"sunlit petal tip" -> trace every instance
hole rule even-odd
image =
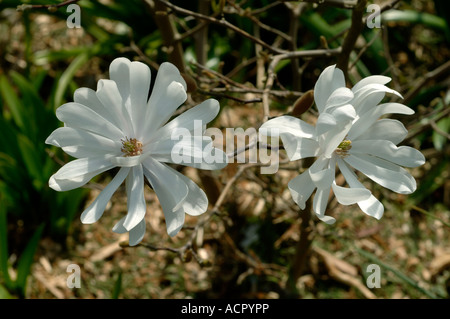
[[[318,218],[322,221],[329,225],[331,225],[335,223],[336,221],[336,219],[330,216],[321,216],[317,215]]]

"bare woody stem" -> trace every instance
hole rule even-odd
[[[363,15],[365,11],[367,0],[359,0],[357,4],[354,8],[352,15],[352,21],[351,26],[344,40],[342,47],[342,51],[338,59],[337,63],[337,67],[343,71],[346,79],[348,79],[348,68],[350,56],[355,46],[357,39],[361,33],[364,26],[363,19]]]
[[[168,10],[167,6],[159,1],[146,0],[146,1],[157,26],[161,33],[162,40],[168,51],[169,59],[181,72],[185,72],[186,68],[183,56],[183,51],[180,40],[178,41],[179,36]]]
[[[296,284],[301,275],[304,273],[314,236],[314,226],[312,218],[312,199],[311,197],[306,201],[305,208],[301,213],[301,222],[299,226],[300,238],[296,246],[295,251],[289,271],[287,283],[286,287],[289,294],[294,297],[297,297],[298,293]],[[304,160],[303,166],[310,167],[313,159],[309,158]]]

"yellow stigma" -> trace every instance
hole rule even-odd
[[[121,139],[122,145],[122,146],[121,150],[125,157],[135,156],[143,154],[142,153],[142,149],[143,145],[141,142],[134,138],[130,138],[126,137],[125,139]]]
[[[345,157],[348,155],[348,151],[352,148],[351,144],[352,144],[350,140],[346,140],[344,139],[338,146],[335,151],[337,155],[342,156],[340,157]]]

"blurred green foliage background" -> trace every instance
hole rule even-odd
[[[61,151],[44,144],[46,137],[61,124],[54,115],[57,107],[72,100],[74,90],[83,86],[95,89],[97,79],[106,78],[109,63],[120,55],[149,64],[153,73],[163,61],[176,62],[155,19],[159,13],[152,12],[146,0],[115,1],[79,1],[82,29],[69,29],[65,22],[70,14],[64,5],[54,10],[43,9],[15,10],[21,4],[58,4],[58,1],[28,1],[2,0],[0,6],[0,297],[51,298],[59,296],[27,285],[30,281],[36,286],[40,284],[31,276],[39,258],[46,255],[50,245],[60,245],[59,255],[67,259],[82,258],[83,254],[74,253],[86,239],[78,219],[91,191],[104,181],[98,177],[90,187],[64,192],[55,192],[48,187],[49,177],[71,158]],[[428,163],[417,170],[418,190],[409,197],[393,197],[379,190],[389,214],[377,223],[386,225],[383,231],[371,240],[389,251],[391,243],[381,243],[380,237],[394,235],[389,229],[408,225],[412,230],[400,238],[408,252],[420,260],[413,265],[395,255],[387,254],[384,261],[375,252],[354,254],[353,264],[381,263],[390,274],[380,297],[447,298],[450,274],[445,264],[434,276],[424,274],[433,256],[418,253],[424,243],[439,246],[441,255],[450,255],[448,230],[450,219],[449,147],[450,121],[448,110],[450,99],[449,83],[450,38],[448,1],[399,1],[397,9],[383,12],[381,29],[364,28],[349,61],[356,66],[349,74],[352,82],[373,74],[383,74],[394,78],[390,85],[404,95],[406,104],[416,111],[415,116],[400,118],[410,132],[407,143],[423,151]],[[340,47],[351,24],[352,9],[307,3],[296,17],[291,15],[294,11],[281,2],[264,0],[232,1],[189,1],[173,0],[173,4],[191,11],[226,20],[240,29],[284,50],[307,50]],[[185,267],[171,257],[157,255],[164,260],[165,268],[158,270],[161,278],[141,287],[138,291],[132,289],[136,272],[122,273],[114,259],[103,262],[115,264],[111,277],[99,284],[93,283],[78,291],[63,290],[62,297],[101,298],[119,297],[128,298],[204,296],[210,297],[245,296],[269,298],[274,290],[279,298],[284,296],[281,288],[276,286],[277,276],[259,275],[255,270],[238,280],[249,266],[238,259],[234,262],[216,261],[214,269],[206,272],[206,278],[194,280],[196,288],[188,287],[183,272],[200,273],[197,268]],[[186,73],[195,79],[203,99],[209,94],[219,99],[223,108],[245,108],[250,123],[260,118],[261,106],[243,105],[213,91],[223,84],[219,80],[212,84],[193,61],[248,87],[260,89],[256,60],[266,65],[272,52],[256,47],[253,41],[219,24],[207,24],[207,39],[199,39],[195,29],[199,24],[198,19],[169,11],[181,37],[179,41]],[[264,218],[239,213],[235,203],[230,202],[224,208],[235,223],[226,230],[241,250],[263,263],[286,266],[292,256],[295,238],[276,248],[274,244],[296,221],[290,214],[282,223],[274,224],[274,199],[285,187],[274,176],[262,176],[261,180],[276,185],[265,187],[267,198]],[[277,66],[277,89],[289,92],[304,92],[313,88],[319,74],[325,67],[336,62],[336,58],[332,56],[297,60],[285,60]],[[340,231],[324,230],[325,236],[316,243],[345,257],[354,238],[350,233],[368,221],[360,212],[355,220],[343,219],[355,227],[342,223],[335,225]],[[303,296],[313,298],[361,298],[345,285],[316,278],[313,287],[308,287],[309,277],[304,277]],[[287,94],[271,99],[271,108],[286,114],[297,96]],[[217,279],[226,266],[239,269],[228,278]],[[149,260],[146,249],[125,253]],[[297,41],[287,41],[282,35],[295,35]],[[230,92],[230,96],[242,98],[242,94]],[[152,234],[151,240],[158,243],[161,239]],[[225,248],[223,257],[234,254]],[[379,1],[383,6],[394,1]],[[261,23],[257,28],[253,17]],[[164,292],[171,284],[173,290]],[[367,227],[377,225],[370,221]],[[108,228],[100,222],[99,228]]]

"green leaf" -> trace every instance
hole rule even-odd
[[[0,299],[11,299],[13,298],[10,294],[8,290],[2,285],[0,285]]]
[[[435,131],[433,131],[432,138],[433,144],[436,149],[440,151],[442,151],[445,144],[446,144],[447,138],[441,134]],[[436,123],[438,128],[442,131],[448,134],[450,131],[450,118],[445,118]]]
[[[119,296],[122,288],[122,272],[119,272],[117,279],[114,285],[114,289],[113,290],[111,299],[118,299]]]
[[[380,266],[391,272],[400,279],[423,294],[432,299],[437,299],[438,297],[433,293],[427,290],[422,287],[415,281],[390,265],[386,264],[379,259],[374,255],[371,253],[357,247],[355,247],[359,254]]]
[[[381,16],[382,23],[387,22],[408,22],[418,24],[422,24],[428,27],[437,29],[445,31],[447,27],[445,20],[435,15],[423,12],[419,12],[411,10],[391,10],[384,12]]]
[[[89,57],[88,52],[82,52],[72,61],[68,67],[63,73],[60,78],[56,90],[54,100],[54,108],[58,107],[62,104],[64,95],[68,87],[70,82],[73,78],[78,69],[88,61]]]
[[[27,245],[20,258],[18,262],[17,271],[16,287],[23,298],[25,296],[26,288],[26,282],[31,270],[31,266],[34,260],[34,256],[44,228],[44,224],[41,224],[35,232],[30,240]]]
[[[0,197],[0,253],[0,273],[7,287],[12,287],[12,282],[8,270],[8,247],[7,224],[7,215],[5,207],[3,198]]]
[[[1,95],[6,103],[7,106],[15,123],[20,129],[24,129],[25,126],[24,113],[23,107],[20,100],[15,92],[13,87],[10,84],[6,76],[2,75],[0,78],[0,91]]]
[[[35,146],[25,135],[19,134],[17,139],[19,148],[21,152],[22,158],[26,167],[27,171],[32,178],[34,185],[38,190],[42,188],[44,181],[42,174],[42,167],[43,167],[41,158],[39,157],[39,153]]]

